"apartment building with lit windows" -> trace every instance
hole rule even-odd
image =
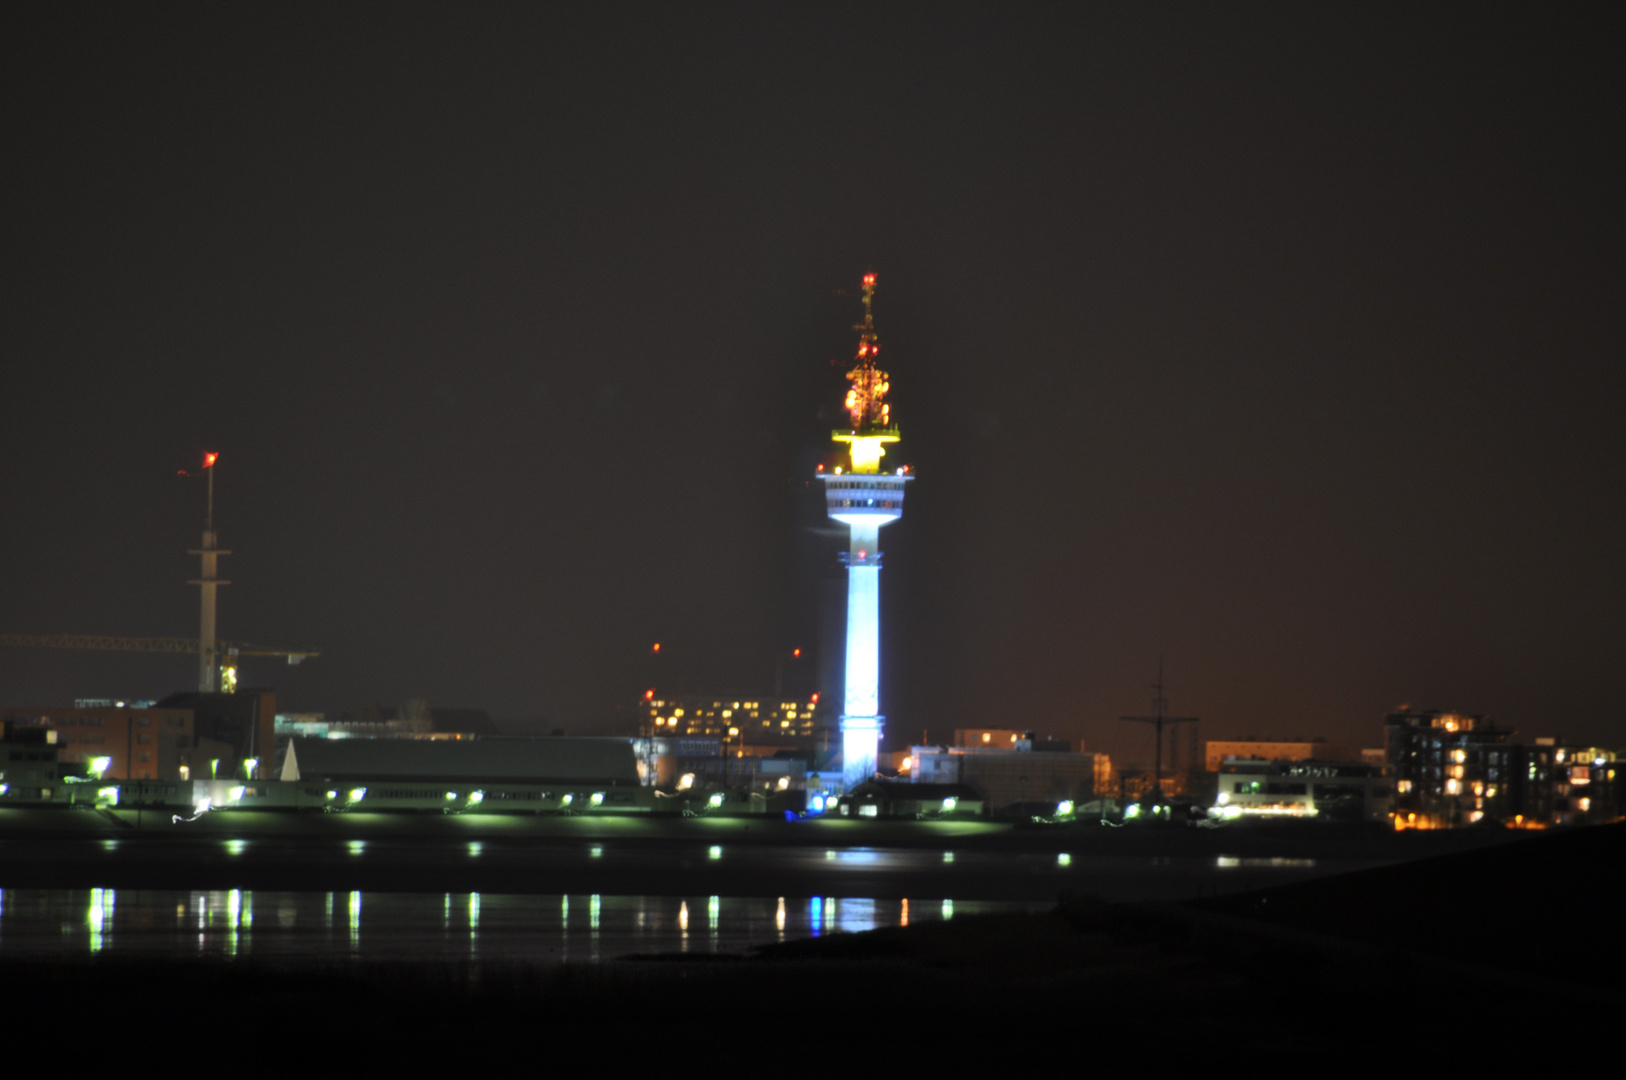
[[[1519,809],[1513,773],[1517,748],[1508,742],[1513,731],[1494,727],[1485,717],[1430,710],[1410,710],[1391,713],[1385,719],[1385,766],[1393,785],[1397,826],[1454,827],[1471,824],[1488,817],[1495,820],[1512,819]]]
[[[752,695],[698,695],[662,696],[650,691],[640,703],[640,734],[661,738],[714,738],[721,742],[724,757],[772,757],[786,750],[806,756],[810,761],[827,754],[840,744],[833,720],[820,708],[818,693],[804,699],[770,698]]]
[[[1547,737],[1516,747],[1511,771],[1517,804],[1514,824],[1529,826],[1567,825],[1613,821],[1621,818],[1623,810],[1620,788],[1626,776],[1621,776],[1621,753],[1607,748],[1566,744],[1562,739]]]

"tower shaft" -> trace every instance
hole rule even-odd
[[[201,592],[199,639],[199,693],[213,693],[219,688],[217,682],[220,668],[219,643],[216,621],[218,587],[231,583],[218,577],[218,558],[231,552],[219,548],[212,522],[213,468],[217,455],[211,454],[205,456],[208,492],[205,530],[202,534],[201,547],[188,552],[201,557],[201,577],[188,583],[200,586]]]
[[[880,529],[901,517],[906,485],[914,478],[899,471],[895,474],[857,473],[822,475],[829,517],[848,527],[849,541],[845,558],[848,586],[845,684],[841,720],[843,739],[843,779],[847,791],[873,777],[877,769],[879,740],[885,724],[880,709]]]

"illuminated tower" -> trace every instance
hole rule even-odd
[[[203,469],[207,476],[207,498],[206,523],[201,547],[188,552],[201,557],[201,578],[188,583],[201,586],[201,601],[199,643],[199,693],[211,693],[221,688],[229,692],[235,689],[235,668],[226,672],[229,685],[217,688],[217,678],[220,668],[219,644],[216,627],[216,596],[218,587],[231,583],[218,577],[218,557],[231,552],[219,549],[212,522],[213,496],[213,469],[219,453],[209,452],[204,455]]]
[[[888,444],[900,440],[884,399],[889,389],[888,375],[877,366],[878,344],[871,311],[876,277],[872,272],[863,278],[864,321],[853,328],[861,332],[855,365],[847,374],[850,385],[845,404],[851,419],[851,429],[832,433],[835,441],[846,445],[849,464],[821,474],[829,516],[849,528],[847,629],[845,689],[841,719],[845,788],[849,790],[874,776],[884,717],[879,714],[879,665],[880,529],[901,516],[908,469],[883,472],[880,463]]]

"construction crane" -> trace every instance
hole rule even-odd
[[[130,637],[103,635],[66,634],[58,635],[0,634],[0,645],[108,651],[125,651],[196,654],[200,652],[200,639],[169,637]],[[244,656],[283,656],[291,666],[321,655],[317,650],[298,650],[276,649],[246,643],[218,641],[213,643],[216,657],[222,657],[220,689],[228,693],[236,690],[236,658]]]

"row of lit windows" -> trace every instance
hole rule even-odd
[[[869,507],[887,509],[896,508],[894,500],[860,500],[842,499],[839,507],[848,508],[856,505],[860,508]],[[836,502],[832,498],[831,505]]]
[[[720,701],[715,701],[711,705],[712,709],[749,710],[757,710],[762,708],[760,702],[754,701],[724,703]],[[801,707],[797,701],[782,702],[777,708],[781,711],[794,711]],[[669,702],[662,700],[654,700],[649,703],[652,708],[657,710],[664,708],[669,704],[676,705],[676,702]],[[675,709],[674,715],[679,716],[684,715],[684,709],[680,707]],[[814,695],[814,702],[809,703],[808,708],[812,709],[818,695]]]
[[[887,490],[891,491],[900,490],[903,486],[902,482],[896,481],[862,481],[840,480],[826,480],[827,489],[848,489]]]
[[[738,735],[741,729],[737,727],[732,727],[725,729],[714,726],[703,726],[691,723],[683,729],[682,734],[688,735],[699,734],[720,734],[726,731],[730,735]],[[813,727],[812,722],[804,720],[796,726],[805,731],[811,731]],[[781,730],[789,730],[792,726],[789,721],[781,721],[779,726]],[[764,720],[763,727],[771,727],[770,722]]]
[[[723,710],[720,718],[713,713],[697,713],[686,720],[689,725],[700,723],[707,719],[730,720],[733,714],[731,710]],[[679,719],[684,717],[684,711],[679,709],[670,717],[652,716],[652,722],[657,726],[665,725],[677,726]],[[798,714],[794,711],[788,711],[781,720],[782,725],[799,719],[805,722],[811,720],[812,712]],[[770,713],[770,718],[760,720],[764,726],[769,726],[775,713]],[[760,714],[756,711],[751,711],[748,719],[758,719]]]

